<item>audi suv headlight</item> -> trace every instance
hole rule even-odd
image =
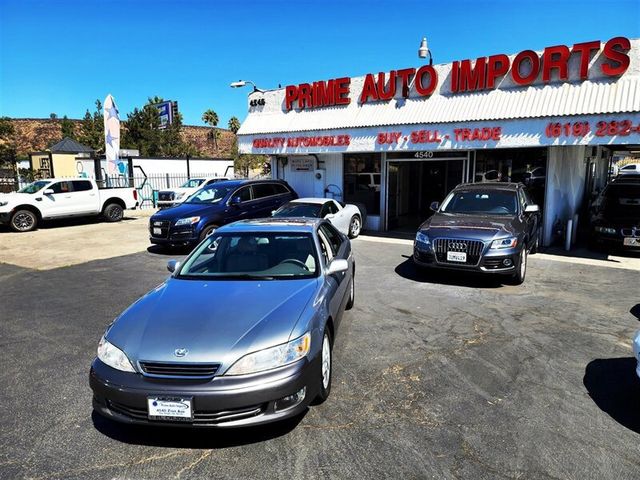
[[[200,220],[200,216],[195,216],[193,217],[183,218],[176,221],[175,226],[191,225],[196,224]]]
[[[102,362],[115,369],[126,372],[135,372],[134,368],[124,352],[107,341],[103,335],[99,343],[97,351],[97,356]]]
[[[415,240],[420,243],[427,244],[425,245],[430,245],[430,240],[428,236],[424,233],[422,231],[418,231],[416,235],[416,236]]]
[[[308,332],[302,336],[284,344],[247,354],[232,365],[225,375],[241,375],[260,372],[272,369],[290,364],[301,359],[307,355],[310,349],[311,334]]]
[[[517,246],[518,241],[517,237],[507,237],[509,238],[498,239],[493,241],[491,245],[491,249],[499,249],[512,248]]]
[[[596,226],[595,229],[596,232],[608,234],[616,234],[616,230],[615,228],[599,226]]]

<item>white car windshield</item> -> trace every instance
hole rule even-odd
[[[178,278],[203,279],[262,279],[266,280],[283,279],[294,279],[315,277],[318,271],[315,244],[311,235],[306,233],[252,232],[214,234],[202,243],[187,260],[179,272]]]
[[[200,186],[204,181],[204,179],[191,179],[181,185],[181,188],[196,188]]]
[[[497,215],[514,215],[517,211],[517,197],[515,191],[499,190],[490,190],[472,189],[474,190],[452,192],[445,200],[440,211],[446,213],[476,214]]]
[[[18,193],[22,193],[33,194],[39,191],[43,188],[51,183],[50,181],[36,181],[26,186],[19,190],[18,189]]]

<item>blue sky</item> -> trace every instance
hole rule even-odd
[[[201,124],[202,111],[212,107],[220,116],[220,125],[225,127],[230,116],[245,117],[247,89],[229,89],[229,82],[241,79],[253,80],[261,88],[382,71],[419,65],[417,50],[421,37],[426,36],[436,64],[498,53],[515,53],[524,49],[538,50],[551,45],[608,39],[615,36],[640,37],[640,0],[522,1],[381,1],[298,1],[112,0],[0,0],[0,116],[25,117],[48,117],[51,112],[79,119],[94,101],[112,93],[122,113],[144,104],[149,95],[178,100],[186,124]]]

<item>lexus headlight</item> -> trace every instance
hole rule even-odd
[[[175,194],[175,199],[178,200],[184,197],[186,194],[184,191],[183,193],[179,193]]]
[[[517,237],[508,237],[510,238],[506,238],[495,240],[493,241],[491,245],[491,249],[500,249],[511,248],[516,247],[518,242]]]
[[[190,225],[196,224],[200,220],[200,216],[193,216],[195,217],[183,218],[176,221],[175,226]]]
[[[97,356],[102,362],[115,369],[127,372],[135,372],[131,363],[123,351],[116,347],[106,340],[103,335],[98,345]]]
[[[418,231],[415,239],[418,242],[423,243],[427,245],[431,244],[430,243],[429,237],[424,233],[422,231]]]
[[[0,207],[5,206],[10,202],[7,201],[1,201],[0,199]]]
[[[225,375],[241,375],[259,372],[272,369],[290,364],[306,356],[310,349],[310,344],[311,336],[309,332],[304,335],[287,343],[248,354],[243,357],[234,364],[232,366]]]
[[[595,228],[596,232],[610,234],[616,234],[616,230],[615,228],[599,226],[596,226]]]

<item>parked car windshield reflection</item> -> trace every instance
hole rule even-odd
[[[179,271],[178,278],[199,279],[294,279],[315,277],[318,270],[314,242],[311,235],[303,233],[275,233],[258,232],[254,233],[244,233],[214,234],[198,246]]]
[[[18,193],[23,193],[32,194],[37,192],[50,183],[49,181],[36,181],[26,186],[19,190],[18,189]]]
[[[233,188],[229,186],[210,186],[197,191],[191,196],[187,199],[185,203],[189,203],[212,204],[217,203],[224,199],[227,195]]]
[[[291,202],[279,208],[273,215],[275,217],[305,217],[316,218],[320,217],[321,204],[315,204],[295,202]]]
[[[470,191],[462,191],[454,192],[446,198],[440,211],[444,213],[475,214],[502,215],[513,215],[517,213],[517,197],[515,191],[483,190],[474,189]]]
[[[203,183],[204,179],[191,179],[182,184],[180,188],[195,188],[199,186]]]

